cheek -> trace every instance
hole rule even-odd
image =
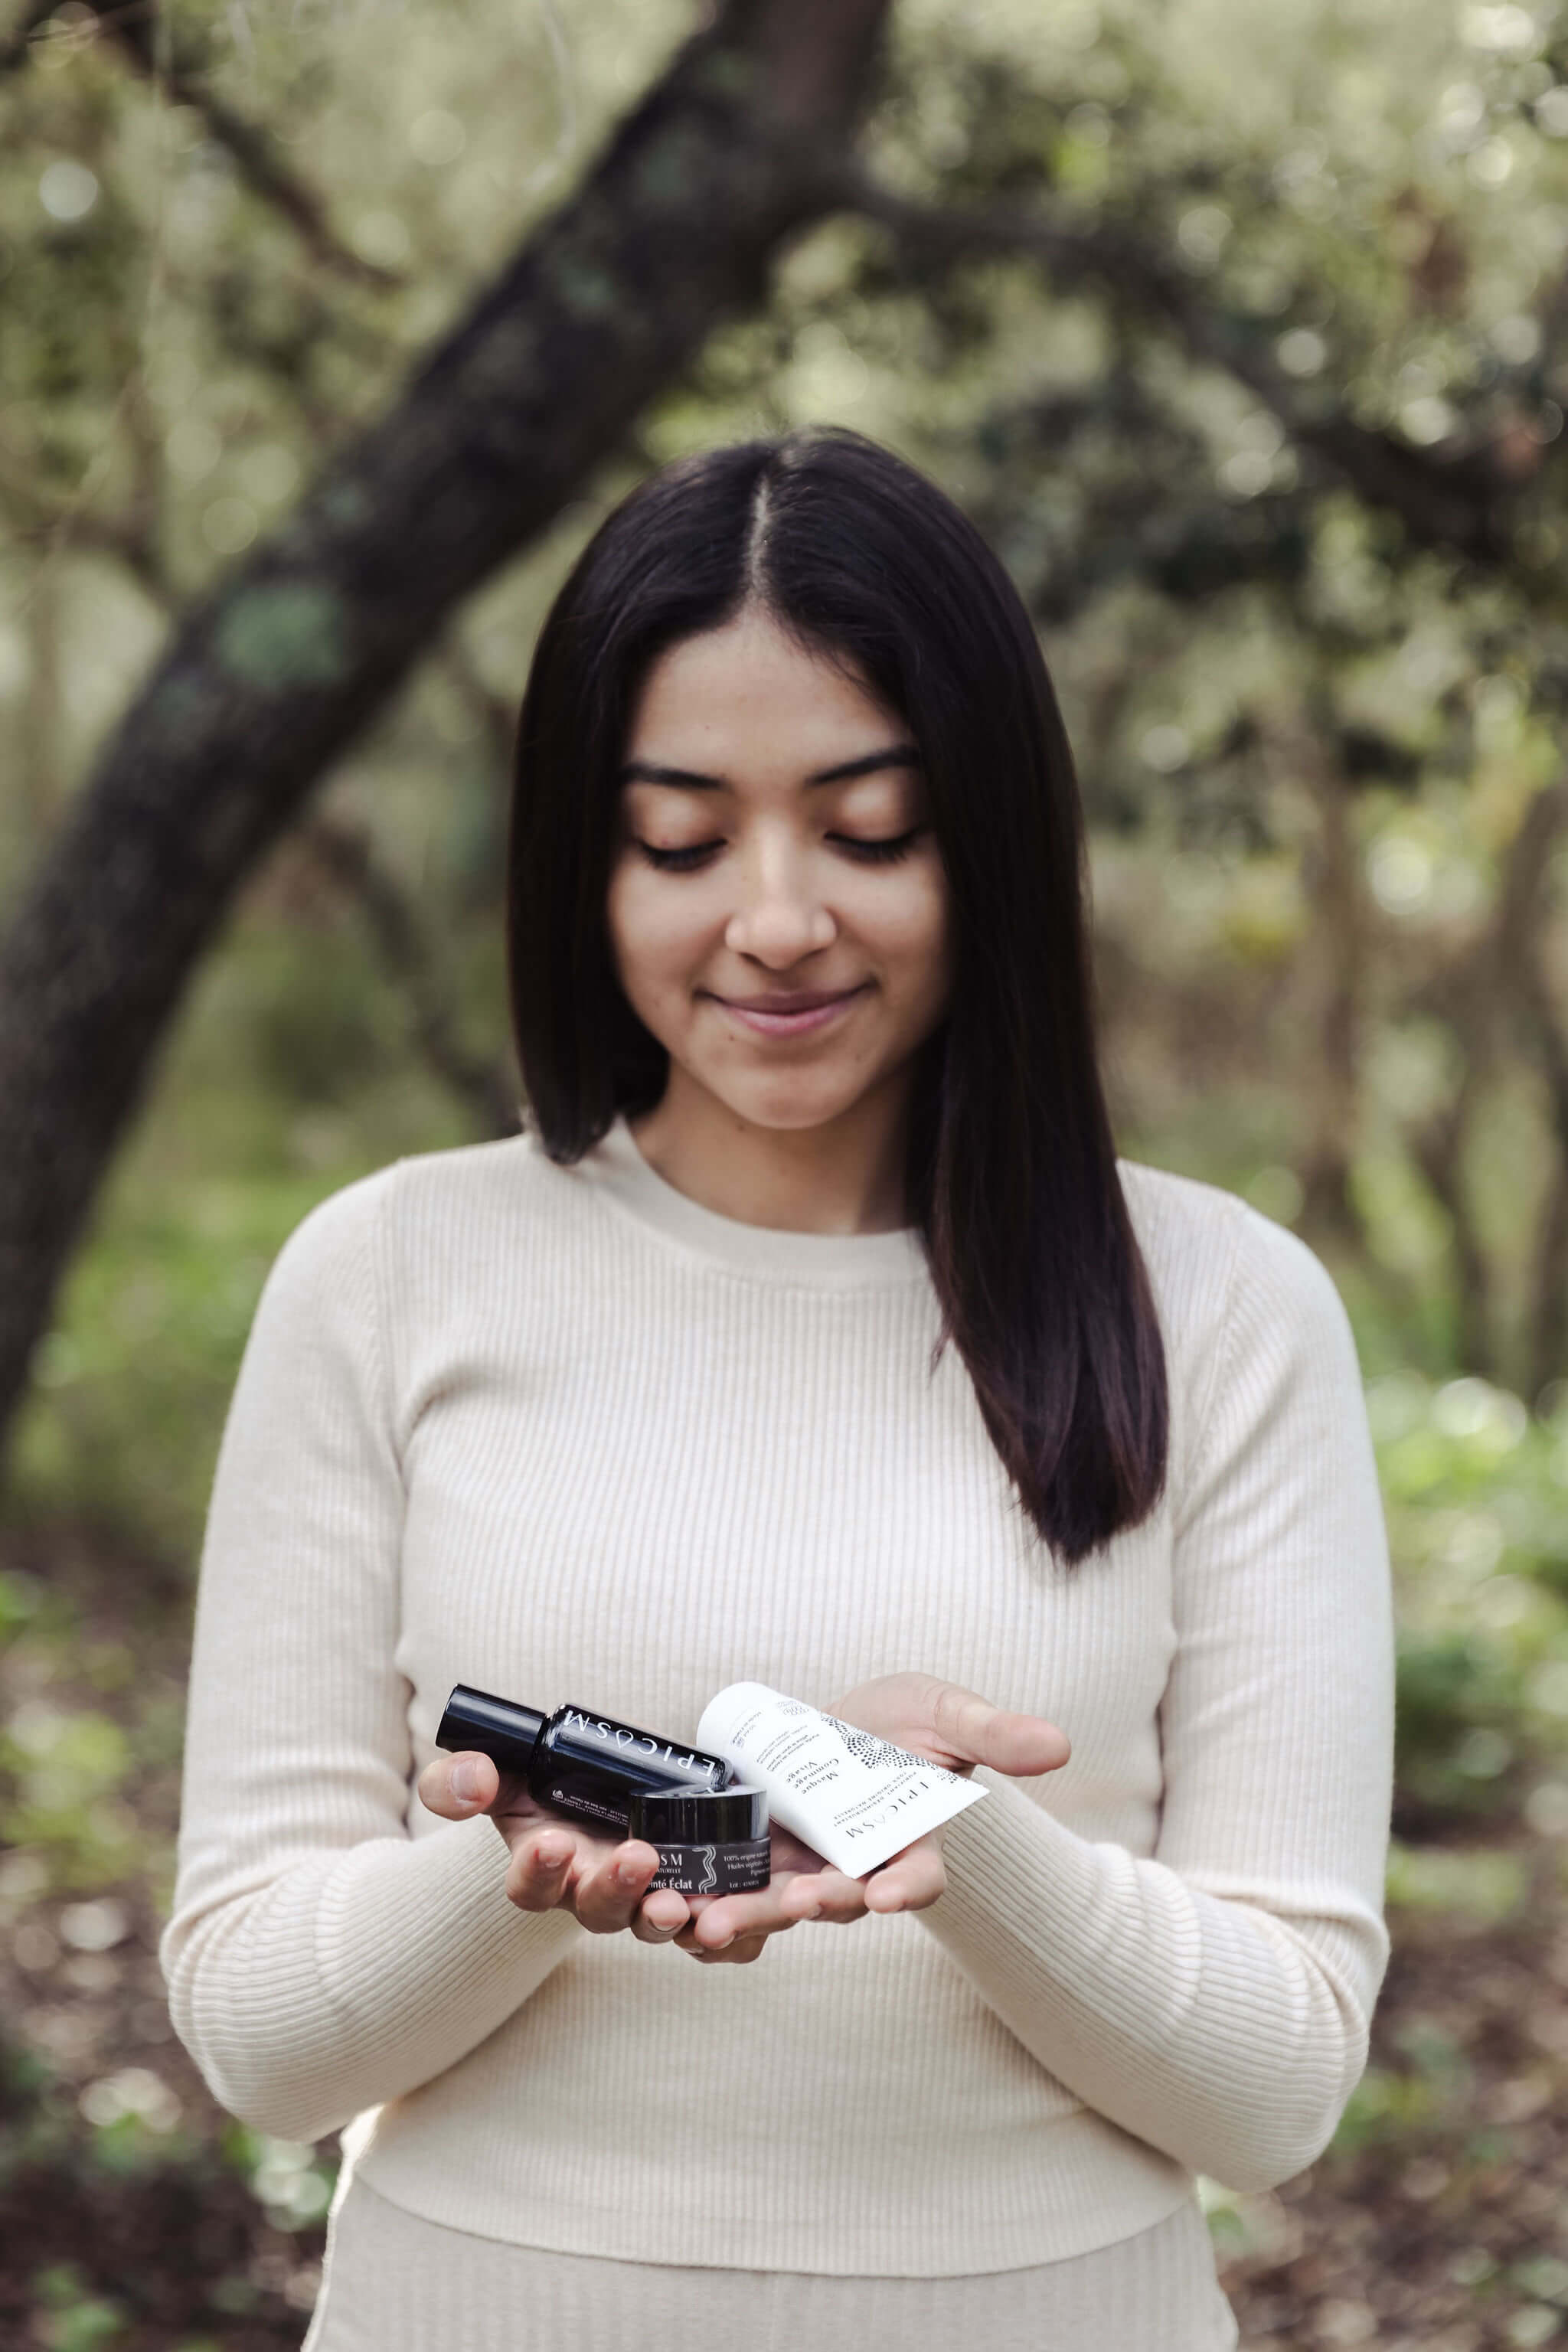
[[[629,862],[613,870],[605,909],[612,955],[623,987],[633,1001],[679,976],[694,957],[700,954],[708,932],[694,892],[690,898],[671,892],[661,877],[637,864]]]
[[[900,876],[898,890],[889,889],[879,904],[867,909],[864,934],[910,987],[933,991],[945,988],[950,962],[950,898],[945,877],[938,866]]]

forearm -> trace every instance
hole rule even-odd
[[[943,1835],[948,1890],[921,1918],[1029,2054],[1087,2105],[1192,2168],[1241,2189],[1271,2186],[1302,2169],[1323,2147],[1365,2063],[1369,2015],[1387,1952],[1382,1922],[1342,1886],[1323,1891],[1323,1910],[1309,1915],[1301,1888],[1280,1895],[1295,1916],[1263,1909],[1270,1890],[1247,1902],[1204,1892],[1168,1866],[1079,1838],[1017,1790],[986,1775],[990,1796],[960,1816]]]
[[[388,1836],[299,1858],[268,1883],[189,1916],[177,1910],[162,1948],[174,2023],[216,2098],[241,2119],[281,2137],[312,2141],[354,2116],[438,2075],[482,2042],[525,2001],[568,1950],[578,1928],[566,1913],[523,1914],[505,1896],[506,1851],[490,1820],[481,1817],[415,1841]]]

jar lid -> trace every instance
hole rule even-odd
[[[637,1790],[629,1795],[627,1837],[660,1845],[712,1845],[739,1843],[765,1838],[769,1832],[768,1796],[764,1788],[742,1784],[714,1791],[689,1790]]]

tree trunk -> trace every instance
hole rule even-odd
[[[721,317],[762,299],[769,261],[787,234],[826,208],[866,90],[889,0],[731,0],[622,126],[575,196],[537,232],[418,373],[385,417],[330,463],[290,519],[184,618],[43,860],[0,950],[0,1430],[22,1394],[29,1356],[116,1142],[144,1089],[157,1044],[239,883],[295,815],[331,762],[392,693],[455,605],[549,522]]]

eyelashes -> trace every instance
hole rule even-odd
[[[637,838],[634,845],[646,862],[659,870],[677,872],[693,871],[708,861],[717,845],[706,844],[680,849],[664,850]]]
[[[878,840],[858,840],[851,837],[832,835],[827,836],[858,861],[871,864],[890,864],[909,856],[927,828],[919,825],[899,835]]]
[[[826,837],[855,862],[869,865],[891,864],[910,856],[927,828],[919,825],[899,835],[875,840],[829,835]],[[635,846],[647,863],[659,870],[681,873],[701,870],[724,845],[716,841],[677,849],[661,849],[637,837]]]

